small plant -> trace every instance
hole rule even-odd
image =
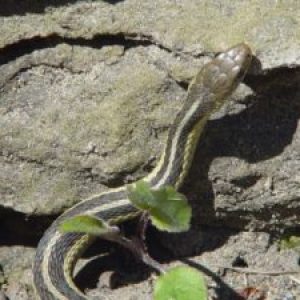
[[[150,257],[143,242],[143,236],[137,239],[128,239],[122,234],[117,226],[111,226],[104,221],[93,216],[84,215],[76,216],[65,221],[60,226],[61,232],[77,232],[90,234],[116,242],[129,249],[145,263],[155,269],[161,274],[155,283],[154,292],[154,300],[207,300],[207,295],[206,286],[202,274],[193,268],[183,266],[172,268],[166,272],[161,264],[154,260]],[[180,194],[173,187],[168,186],[155,190],[151,189],[148,183],[140,181],[128,187],[128,197],[133,205],[144,212],[143,216],[147,215],[154,225],[160,230],[171,232],[180,232],[188,230],[190,226],[191,214],[191,209],[184,195]],[[143,235],[145,230],[145,224],[143,224]],[[141,218],[141,222],[145,222],[145,218]]]
[[[60,229],[61,231],[66,233],[71,232],[85,233],[97,236],[106,235],[111,235],[115,234],[119,232],[118,227],[108,225],[105,221],[95,217],[86,215],[79,215],[72,218],[68,219],[61,224]]]
[[[128,187],[128,197],[134,206],[149,213],[149,216],[152,222],[159,230],[171,232],[181,232],[186,231],[190,228],[191,209],[184,195],[178,193],[172,186],[163,187],[157,190],[151,190],[150,186],[145,181],[138,181],[136,184]]]

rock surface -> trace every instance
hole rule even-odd
[[[250,45],[256,57],[247,77],[222,110],[216,113],[209,122],[198,147],[191,171],[183,188],[193,207],[194,223],[195,228],[185,235],[163,239],[165,246],[180,255],[199,254],[196,249],[209,242],[209,238],[198,237],[194,239],[194,232],[200,225],[229,227],[233,230],[260,230],[282,232],[299,228],[300,214],[300,133],[299,125],[300,107],[300,29],[300,4],[298,0],[278,1],[172,1],[168,0],[156,1],[53,1],[11,0],[0,6],[0,222],[2,230],[0,246],[0,282],[10,299],[32,299],[32,289],[28,275],[36,243],[45,227],[66,208],[86,197],[140,178],[147,174],[157,162],[167,130],[184,101],[188,84],[204,63],[217,52],[243,40]],[[139,283],[143,291],[137,296],[130,284],[126,289],[127,299],[151,297],[151,282]],[[279,299],[288,277],[281,276],[278,282],[268,277],[262,281],[279,286],[279,291],[272,299]],[[271,241],[264,244],[267,259],[281,255]],[[220,251],[230,252],[235,246],[229,238]],[[125,290],[121,288],[110,298],[111,290],[107,289],[107,299],[117,299]],[[194,244],[195,250],[185,249],[181,239]],[[293,294],[300,293],[295,284],[288,282]],[[13,261],[22,252],[28,258]],[[241,286],[242,278],[235,278],[233,283]],[[21,287],[11,285],[20,277]],[[298,266],[291,257],[290,268]],[[243,244],[242,233],[236,239]]]

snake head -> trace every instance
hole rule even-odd
[[[209,63],[203,68],[202,73],[202,79],[204,85],[213,96],[219,99],[223,99],[227,96],[231,94],[244,77],[250,65],[252,56],[251,49],[245,43],[241,43],[219,54]]]

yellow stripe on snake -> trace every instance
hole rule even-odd
[[[189,86],[186,100],[169,130],[163,153],[159,162],[150,174],[144,178],[154,190],[167,184],[179,189],[190,167],[199,137],[212,113],[219,109],[227,97],[232,93],[243,78],[251,62],[251,51],[247,45],[239,44],[218,55],[207,64],[203,68],[195,77]],[[131,204],[127,198],[126,185],[94,196],[79,203],[62,214],[47,230],[39,243],[36,253],[33,269],[34,280],[37,296],[43,300],[82,300],[87,298],[74,284],[72,277],[75,264],[81,255],[95,239],[90,235],[78,233],[61,233],[58,229],[60,223],[70,217],[87,214],[103,219],[110,224],[119,224],[124,221],[137,217],[141,212]]]

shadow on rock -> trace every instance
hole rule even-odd
[[[23,1],[15,0],[9,0],[2,3],[0,10],[0,16],[23,15],[28,13],[32,13],[41,14],[45,12],[47,8],[56,7],[66,6],[70,4],[74,4],[80,0],[41,0],[37,1],[33,0],[27,0]],[[102,0],[102,1],[113,5],[125,0]]]
[[[212,184],[208,178],[208,174],[212,161],[217,158],[228,157],[239,158],[251,164],[270,159],[281,154],[287,145],[291,144],[300,116],[300,90],[299,86],[300,76],[300,68],[293,69],[284,67],[269,71],[265,74],[246,77],[245,82],[256,92],[256,96],[252,96],[245,99],[247,108],[237,114],[227,115],[219,119],[209,121],[199,144],[187,179],[181,191],[188,197],[193,208],[195,223],[223,225],[224,220],[217,219],[216,214]],[[242,229],[246,227],[249,221],[245,218],[238,218],[234,215],[232,220],[226,220],[226,225]],[[256,183],[258,179],[254,176],[241,183],[247,188]],[[271,213],[262,211],[259,217],[267,222],[272,217]]]

